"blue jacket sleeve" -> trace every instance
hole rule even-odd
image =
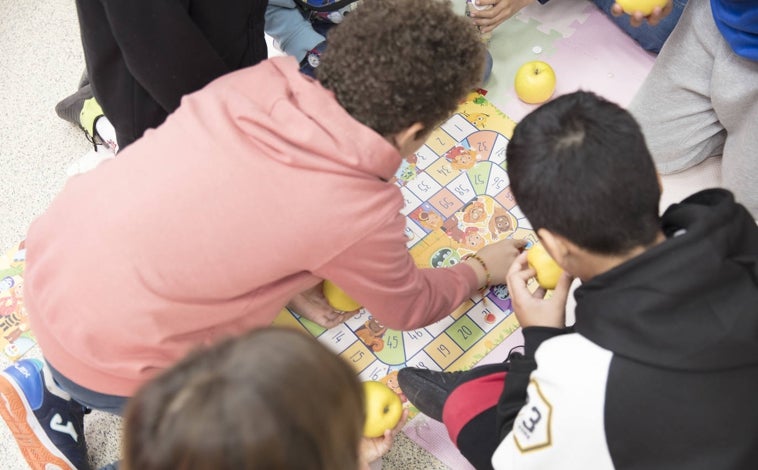
[[[294,56],[300,62],[305,57],[306,53],[326,39],[314,30],[310,22],[296,6],[294,0],[270,0],[265,15],[265,32],[274,40],[277,47],[288,55]]]

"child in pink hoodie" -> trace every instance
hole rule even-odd
[[[445,3],[434,0],[368,0],[330,33],[331,43],[314,80],[300,73],[295,58],[281,57],[226,75],[184,98],[179,109],[160,126],[90,173],[72,178],[47,211],[33,223],[28,234],[25,297],[33,328],[49,368],[32,367],[0,382],[7,400],[25,402],[29,412],[35,411],[25,394],[2,385],[48,373],[80,405],[117,412],[141,384],[179,360],[192,349],[269,324],[288,302],[300,314],[330,328],[346,318],[331,309],[319,292],[323,279],[333,280],[385,325],[401,331],[421,327],[441,319],[487,284],[501,284],[523,242],[507,240],[482,248],[476,256],[448,269],[418,269],[406,248],[404,200],[397,186],[390,181],[404,158],[413,154],[436,126],[446,119],[481,77],[485,51],[475,31]],[[41,438],[43,431],[56,436],[58,425],[29,431],[35,455],[55,455],[57,464],[87,460],[82,432],[71,433],[59,441]],[[81,411],[66,411],[63,422],[81,423]]]

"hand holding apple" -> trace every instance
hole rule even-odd
[[[400,421],[403,414],[403,407],[401,399],[390,387],[383,383],[378,381],[367,381],[363,382],[365,415],[364,436],[371,438],[383,436],[387,430],[391,430],[396,427]]]
[[[517,71],[515,76],[514,85],[517,96],[526,103],[531,104],[539,104],[545,102],[553,95],[556,85],[556,77],[553,68],[545,62],[541,61],[531,61],[523,64]]]
[[[361,305],[335,284],[328,280],[323,281],[323,294],[327,301],[335,310],[343,312],[352,312],[361,308]]]
[[[504,284],[508,270],[516,257],[517,257],[526,245],[526,241],[521,239],[505,239],[487,245],[481,249],[476,253],[478,257],[482,259],[489,272],[489,284],[493,285]],[[463,262],[470,265],[477,275],[478,281],[478,287],[483,287],[487,279],[487,274],[481,264],[472,257]]]
[[[394,437],[402,430],[408,419],[408,410],[404,409],[400,419],[395,427],[387,431],[381,436],[373,438],[363,437],[360,450],[361,470],[370,470],[369,464],[385,455],[390,449],[394,441]]]
[[[646,20],[651,26],[655,26],[673,10],[673,0],[616,0],[616,2],[611,8],[612,15],[619,16],[627,13],[630,17],[630,24],[635,27],[639,27]]]
[[[562,273],[551,295],[546,297],[544,288],[539,288],[531,293],[527,286],[528,281],[535,276],[535,270],[528,266],[527,259],[528,251],[521,254],[514,262],[508,274],[507,284],[515,314],[522,327],[539,326],[557,328],[565,328],[565,311],[568,294],[572,279],[566,272]]]
[[[554,289],[563,272],[562,268],[556,263],[546,250],[542,244],[534,244],[527,252],[527,263],[536,273],[536,278],[539,285],[545,289]]]
[[[322,285],[316,283],[316,285],[296,295],[288,302],[287,307],[303,317],[327,329],[331,328],[345,321],[345,315],[340,311],[336,311],[327,301],[324,295]]]

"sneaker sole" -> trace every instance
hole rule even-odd
[[[59,451],[46,434],[26,401],[23,397],[23,393],[12,378],[3,372],[0,372],[0,414],[15,437],[19,449],[32,470],[61,470],[65,469],[76,470],[75,466]]]

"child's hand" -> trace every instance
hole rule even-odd
[[[483,260],[490,274],[489,285],[499,285],[505,283],[507,274],[510,267],[513,262],[526,245],[526,241],[521,239],[505,239],[486,246],[477,252],[477,256]],[[479,286],[483,286],[485,281],[485,275],[482,267],[474,258],[467,261],[475,270],[480,278]]]
[[[365,437],[362,439],[360,451],[361,470],[368,470],[370,463],[380,458],[390,450],[394,440],[394,436],[398,434],[406,423],[408,419],[408,409],[405,409],[397,425],[392,430],[386,430],[383,436],[375,438],[369,438]]]
[[[302,292],[291,299],[287,306],[300,315],[327,329],[335,326],[345,321],[354,312],[342,312],[334,310],[328,303],[323,295],[322,284],[320,283],[312,288]]]
[[[650,15],[645,16],[639,11],[629,15],[630,24],[634,27],[639,27],[645,20],[652,26],[657,25],[664,18],[670,14],[673,9],[673,0],[668,0],[667,4],[663,8],[655,7]],[[614,3],[611,9],[611,14],[617,17],[626,14],[618,3]]]
[[[535,0],[477,0],[476,5],[480,8],[490,5],[493,8],[483,9],[470,8],[470,14],[475,25],[477,25],[482,33],[489,33],[506,20],[515,14],[527,5]]]
[[[569,289],[573,278],[567,273],[563,272],[550,298],[545,299],[545,290],[540,287],[532,294],[527,287],[527,282],[537,273],[527,265],[525,252],[516,258],[508,272],[507,284],[515,314],[522,327],[539,326],[558,328],[565,328],[565,310]]]

